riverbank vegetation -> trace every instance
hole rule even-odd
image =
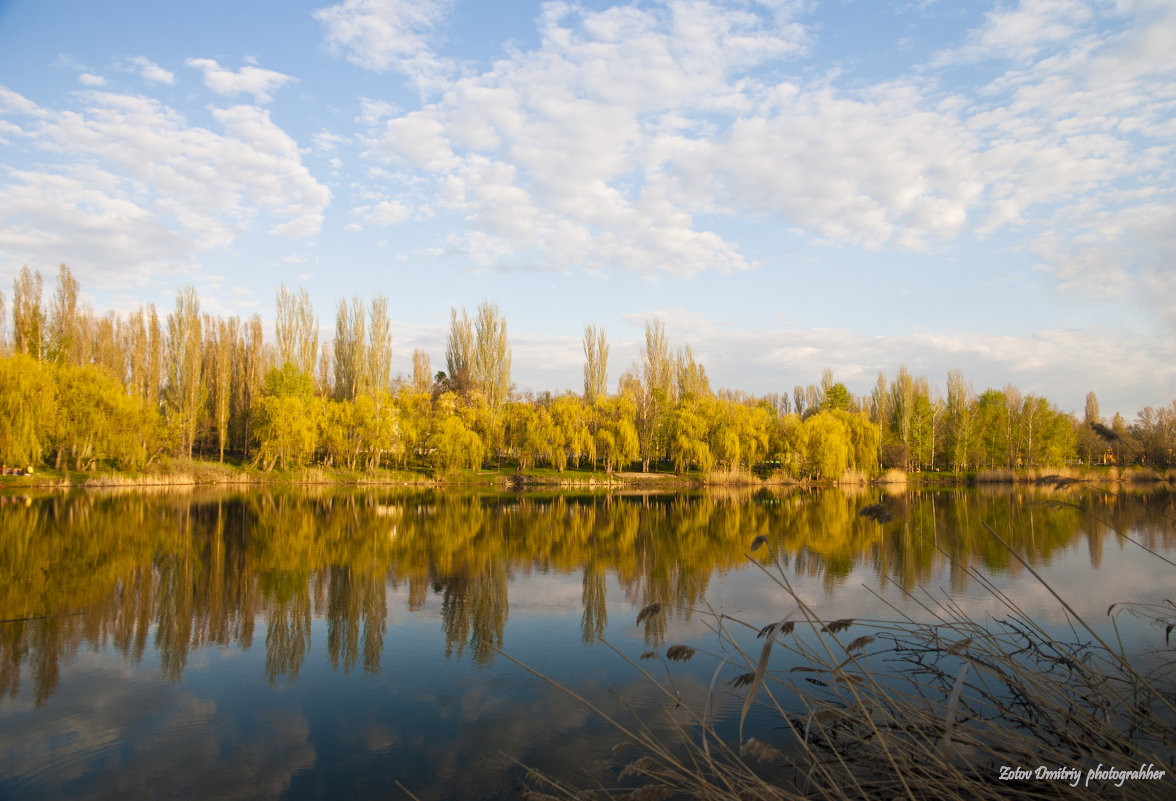
[[[880,373],[871,392],[856,397],[826,369],[819,383],[758,397],[732,389],[714,389],[689,345],[671,348],[661,321],[648,320],[640,358],[623,372],[610,394],[608,337],[599,326],[585,328],[584,392],[521,394],[511,385],[511,353],[506,322],[494,304],[482,303],[473,315],[452,308],[443,369],[434,372],[429,353],[414,351],[412,376],[392,376],[391,321],[387,297],[342,299],[336,308],[334,338],[319,343],[319,323],[306,291],[277,291],[274,342],[265,342],[261,319],[202,315],[195,289],[186,286],[164,318],[151,304],[125,315],[94,312],[78,302],[79,284],[63,264],[49,303],[44,302],[41,276],[24,269],[14,282],[11,336],[0,336],[0,459],[6,469],[174,474],[160,463],[173,458],[238,463],[257,475],[311,469],[444,476],[488,470],[668,471],[714,483],[734,483],[738,477],[795,481],[862,481],[889,471],[1015,476],[1043,468],[1101,465],[1176,467],[1176,405],[1141,410],[1133,423],[1100,417],[1096,396],[1089,394],[1082,420],[1010,385],[977,394],[959,371],[948,373],[945,392],[901,366],[891,379]]]

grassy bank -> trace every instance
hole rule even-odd
[[[57,471],[43,467],[30,475],[0,476],[0,486],[49,488],[217,485],[286,485],[295,484],[382,485],[413,485],[511,489],[543,488],[677,490],[710,487],[782,487],[835,485],[854,488],[878,483],[892,488],[992,484],[1033,484],[1062,486],[1073,483],[1176,483],[1176,469],[1097,467],[1050,467],[952,472],[908,472],[891,468],[875,476],[850,470],[835,481],[798,480],[780,471],[757,472],[719,470],[678,474],[665,469],[648,472],[595,470],[580,468],[557,469],[541,467],[519,469],[510,461],[476,470],[438,471],[424,465],[411,465],[405,469],[349,469],[321,466],[263,471],[239,460],[213,461],[177,458],[163,459],[144,471],[126,472],[109,467],[88,471]]]

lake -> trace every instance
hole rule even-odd
[[[850,617],[864,634],[872,621],[929,618],[928,606],[946,598],[975,619],[1007,615],[986,582],[1059,637],[1071,631],[1058,601],[983,526],[999,531],[1084,619],[1110,630],[1109,605],[1122,602],[1158,603],[1172,597],[1176,568],[1135,544],[1176,559],[1176,496],[1168,489],[1019,486],[928,491],[767,490],[669,494],[466,494],[394,489],[297,488],[276,490],[100,491],[0,495],[0,799],[202,798],[408,798],[398,783],[420,799],[513,798],[527,768],[538,768],[586,787],[620,785],[619,733],[563,690],[520,667],[513,659],[568,687],[617,719],[666,729],[678,712],[638,669],[669,682],[687,705],[703,700],[717,665],[716,613],[757,626],[800,614],[772,572],[781,569],[795,591],[824,621]],[[1130,652],[1145,655],[1166,645],[1163,625],[1119,613],[1117,634]],[[743,696],[722,681],[747,668],[732,668],[720,677],[719,726],[734,735]],[[777,718],[754,710],[746,729],[765,739],[780,736]],[[674,643],[700,649],[689,662],[667,662],[662,655]],[[858,512],[880,502],[891,519],[881,523]],[[637,623],[638,611],[656,602],[663,610]],[[748,554],[759,535],[769,547]]]

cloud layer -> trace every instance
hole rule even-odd
[[[434,189],[426,202],[450,209],[464,221],[468,255],[487,265],[628,271],[682,276],[752,266],[740,242],[722,232],[724,218],[770,219],[825,243],[873,249],[946,250],[959,236],[1012,237],[1019,251],[1034,254],[1063,281],[1106,292],[1153,283],[1173,240],[1154,220],[1173,205],[1171,182],[1176,63],[1162,42],[1176,36],[1176,12],[1161,3],[1104,4],[1035,0],[994,13],[955,50],[942,52],[903,75],[845,89],[825,74],[814,76],[800,66],[817,33],[798,16],[751,6],[698,2],[591,10],[563,3],[545,4],[538,20],[539,46],[509,51],[489,69],[448,79],[421,108],[392,116],[367,130],[369,157],[431,179]],[[427,53],[438,5],[420,19],[406,20],[397,4],[352,1],[320,12],[331,43],[352,42],[349,57],[372,69],[389,68],[391,52]],[[965,85],[946,77],[963,62],[973,65]]]
[[[201,251],[226,246],[256,225],[282,237],[304,238],[318,232],[331,193],[303,166],[297,145],[260,107],[240,105],[210,110],[219,131],[192,124],[180,112],[146,96],[99,92],[83,92],[71,108],[49,109],[8,90],[0,89],[0,112],[9,124],[7,137],[38,154],[28,170],[9,169],[0,193],[0,252],[8,258],[42,264],[66,261],[86,275],[176,269]]]

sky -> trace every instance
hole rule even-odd
[[[1176,391],[1176,5],[1168,0],[1006,0],[995,3],[839,0],[488,3],[457,0],[261,0],[191,3],[0,0],[0,288],[11,303],[11,280],[24,265],[41,272],[50,295],[59,263],[68,264],[92,309],[126,312],[150,302],[166,314],[181,286],[194,285],[205,313],[253,315],[272,325],[277,287],[307,288],[328,341],[340,299],[386,294],[393,319],[394,372],[411,373],[411,352],[422,347],[441,370],[450,309],[495,302],[508,323],[518,390],[582,390],[583,327],[603,326],[610,344],[610,387],[639,354],[646,319],[661,318],[672,346],[691,345],[713,385],[763,394],[818,382],[825,367],[857,394],[903,365],[942,389],[948,370],[961,369],[977,392],[1011,383],[1081,415],[1086,392],[1096,392],[1104,415],[1173,403]]]

